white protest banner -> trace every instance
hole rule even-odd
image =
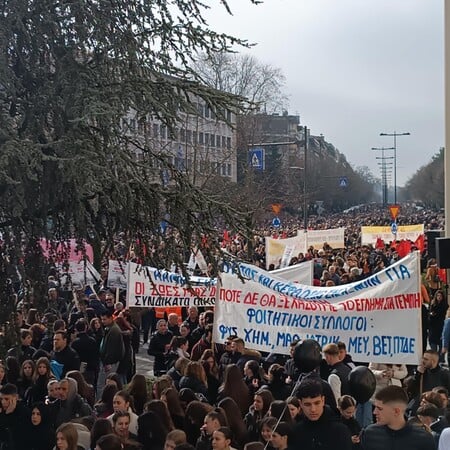
[[[222,344],[229,335],[237,335],[243,338],[247,347],[263,351],[289,354],[289,344],[296,340],[309,338],[317,340],[321,346],[331,342],[343,341],[355,361],[406,364],[417,364],[422,351],[421,344],[421,307],[419,253],[414,252],[386,269],[358,282],[345,285],[322,288],[289,283],[253,265],[224,263],[215,311],[214,340]],[[245,282],[235,274],[238,269]]]
[[[420,235],[424,233],[424,224],[418,224],[416,225],[399,225],[397,228],[397,233],[395,237],[392,232],[390,226],[365,226],[361,227],[361,245],[375,245],[378,238],[382,239],[386,244],[394,240],[410,240],[414,243]]]
[[[114,260],[109,260],[108,265],[108,282],[107,284],[109,288],[127,289],[127,281],[126,277],[127,269],[127,264],[128,263]]]
[[[313,273],[314,261],[311,260],[281,269],[277,269],[269,272],[272,275],[278,277],[291,282],[307,285],[313,285]]]
[[[80,287],[81,286],[87,286],[97,284],[101,277],[98,272],[90,262],[86,260],[86,265],[84,261],[79,262],[75,262],[71,261],[68,266],[64,265],[60,266],[60,277],[66,277],[70,276],[70,279],[73,285]]]
[[[320,230],[307,230],[306,237],[307,244],[307,248],[312,246],[318,250],[323,248],[324,243],[327,243],[331,248],[336,249],[345,248],[345,241],[344,236],[345,232],[345,228],[340,228]],[[298,230],[298,235],[305,234],[303,230]]]
[[[192,305],[197,306],[213,306],[215,303],[216,292],[215,279],[198,277],[190,278],[191,283],[197,283],[196,286],[188,287],[188,280],[179,274],[163,270],[143,266],[130,262],[128,263],[127,284],[127,307],[188,307]]]
[[[266,269],[269,269],[272,264],[276,267],[280,267],[281,261],[285,252],[286,247],[292,248],[292,252],[295,257],[300,253],[305,253],[307,248],[306,245],[306,239],[304,235],[298,235],[293,237],[284,239],[275,239],[268,237],[265,238],[266,265]]]
[[[286,246],[281,260],[280,268],[284,268],[288,266],[291,260],[294,255],[294,250],[293,246]]]

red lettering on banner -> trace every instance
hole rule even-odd
[[[240,290],[228,289],[220,289],[220,300],[223,300],[227,302],[237,303],[241,303],[240,298],[241,292]]]
[[[138,295],[144,295],[145,293],[145,284],[142,282],[135,282],[135,294]]]

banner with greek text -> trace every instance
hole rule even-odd
[[[272,264],[275,268],[279,268],[281,264],[283,256],[287,247],[289,248],[291,253],[296,256],[300,253],[305,253],[307,248],[306,243],[306,238],[304,234],[289,238],[281,239],[275,239],[268,237],[265,238],[266,266],[267,271]]]
[[[108,265],[108,280],[107,284],[109,288],[127,289],[127,281],[126,277],[127,269],[127,264],[128,263],[114,260],[109,260]]]
[[[361,245],[375,245],[378,238],[382,239],[386,244],[394,240],[410,240],[414,243],[420,235],[424,233],[424,224],[419,224],[417,225],[399,225],[397,228],[397,233],[394,237],[390,226],[365,226],[361,227]]]
[[[327,243],[331,248],[336,249],[345,248],[345,241],[344,236],[345,232],[345,228],[341,227],[341,228],[330,229],[320,230],[308,230],[306,234],[307,248],[312,246],[318,250],[323,248],[324,243]],[[298,230],[298,235],[305,234],[303,230]]]
[[[61,265],[59,266],[61,281],[62,284],[64,284],[68,281],[69,277],[71,282],[74,286],[78,288],[91,285],[97,284],[102,277],[92,264],[86,259],[86,262],[82,261],[78,262],[70,261],[68,265]]]
[[[128,263],[127,284],[127,307],[158,307],[162,308],[169,307],[210,306],[214,306],[216,294],[216,280],[204,277],[190,277],[189,282],[194,285],[189,288],[187,279],[179,274],[150,267],[143,266],[130,262]]]
[[[247,347],[258,350],[288,354],[290,343],[296,340],[309,338],[317,340],[322,346],[328,343],[342,341],[355,361],[404,364],[416,364],[421,354],[421,308],[419,254],[414,252],[396,263],[366,279],[352,284],[321,288],[290,283],[255,266],[244,264],[233,265],[225,263],[221,274],[215,311],[214,338],[216,342],[224,342],[229,335],[237,335],[243,338]],[[244,282],[237,276],[237,270],[246,281]]]
[[[167,271],[143,266],[133,263],[127,263],[127,271],[126,282],[128,307],[146,307],[150,306],[159,307],[182,306],[214,306],[215,302],[217,278],[190,276],[189,281],[193,286],[189,290],[187,281],[182,275]],[[309,261],[271,272],[277,276],[289,282],[312,285],[313,277],[313,261]],[[114,267],[117,261],[108,261]],[[117,268],[116,273],[119,273],[119,268]]]

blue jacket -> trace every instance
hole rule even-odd
[[[450,341],[450,318],[444,321],[444,325],[442,335],[442,346],[448,349],[449,349]]]

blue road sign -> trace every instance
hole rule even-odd
[[[391,231],[393,235],[396,235],[398,230],[398,226],[397,226],[396,222],[392,222],[391,225]]]
[[[277,228],[281,226],[281,222],[279,218],[278,217],[274,217],[272,221],[272,226],[276,228]]]
[[[344,177],[340,177],[339,182],[339,187],[344,188],[348,187],[349,182],[347,177],[343,176]]]
[[[265,168],[264,153],[264,149],[262,148],[254,148],[250,150],[249,151],[249,166],[255,170],[263,171]]]

